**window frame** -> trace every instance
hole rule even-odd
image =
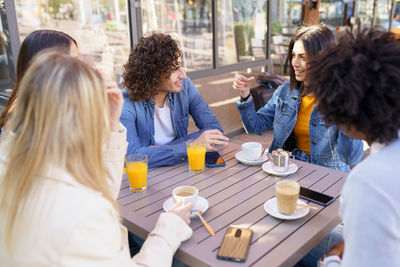
[[[251,61],[240,62],[233,64],[220,66],[218,60],[218,19],[217,0],[211,0],[212,6],[212,14],[213,58],[213,67],[208,69],[198,70],[188,72],[188,76],[194,79],[215,75],[223,73],[235,71],[239,71],[244,69],[263,66],[269,65],[270,36],[270,32],[268,29],[266,44],[265,59],[259,59]],[[138,28],[131,27],[131,43],[132,47],[137,43],[139,39],[143,36],[143,32],[141,27],[142,23],[142,13],[141,0],[129,0],[129,11],[130,19],[132,26],[134,25]],[[269,14],[270,6],[270,1],[266,0],[266,7],[267,25],[271,24],[270,23],[270,18]]]

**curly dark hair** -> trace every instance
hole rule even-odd
[[[368,141],[375,141],[386,143],[397,138],[400,125],[400,39],[396,39],[393,33],[380,31],[376,29],[366,29],[354,35],[350,34],[340,40],[338,45],[325,51],[311,61],[308,72],[310,79],[308,93],[314,93],[318,102],[318,109],[323,115],[327,122],[344,125],[346,127],[352,127],[366,135]]]
[[[290,79],[290,90],[293,90],[295,88],[299,88],[302,82],[297,81],[295,77],[295,72],[291,62],[292,62],[292,52],[294,45],[296,41],[301,40],[303,44],[305,52],[306,52],[308,57],[311,58],[316,55],[322,50],[324,50],[334,45],[335,43],[335,38],[332,32],[325,25],[321,24],[313,25],[303,24],[297,28],[296,33],[294,38],[290,41],[288,49],[288,56]]]
[[[124,66],[123,79],[124,80],[123,85],[126,87],[128,94],[132,101],[147,100],[157,94],[162,78],[168,79],[173,71],[177,69],[180,65],[179,58],[182,58],[182,53],[176,41],[169,35],[159,33],[155,33],[147,37],[142,37],[131,52],[128,61]]]

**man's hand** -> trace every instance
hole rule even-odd
[[[216,129],[211,129],[213,130],[207,130],[202,133],[196,140],[207,145],[207,150],[214,150],[214,146],[216,145],[220,145],[227,146],[228,144],[229,138],[223,135],[220,131]]]
[[[181,218],[188,224],[190,224],[190,218],[191,210],[193,207],[193,203],[182,204],[184,203],[180,201],[181,202],[177,202],[168,212],[174,213],[175,214]]]
[[[329,256],[337,255],[339,258],[343,259],[342,258],[344,251],[344,242],[342,242],[332,247],[331,250],[329,250],[326,254],[327,258]]]
[[[247,78],[244,76],[239,74],[235,74],[235,79],[232,86],[234,89],[239,91],[242,98],[246,98],[250,93],[250,85],[252,81],[254,81],[255,78],[253,77]]]

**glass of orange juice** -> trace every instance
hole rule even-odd
[[[147,155],[141,154],[133,154],[129,155],[126,155],[125,160],[125,169],[129,179],[130,186],[130,190],[134,192],[141,192],[146,190],[147,184],[148,159]]]
[[[204,171],[205,164],[206,144],[195,140],[191,140],[186,143],[187,148],[187,152],[189,164],[189,171],[193,173],[199,173],[203,171]]]

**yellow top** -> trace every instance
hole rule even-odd
[[[314,95],[303,96],[302,98],[300,106],[296,124],[294,128],[294,132],[296,141],[297,148],[309,154],[310,154],[310,147],[309,128],[309,124],[310,118],[313,108],[316,104]]]

